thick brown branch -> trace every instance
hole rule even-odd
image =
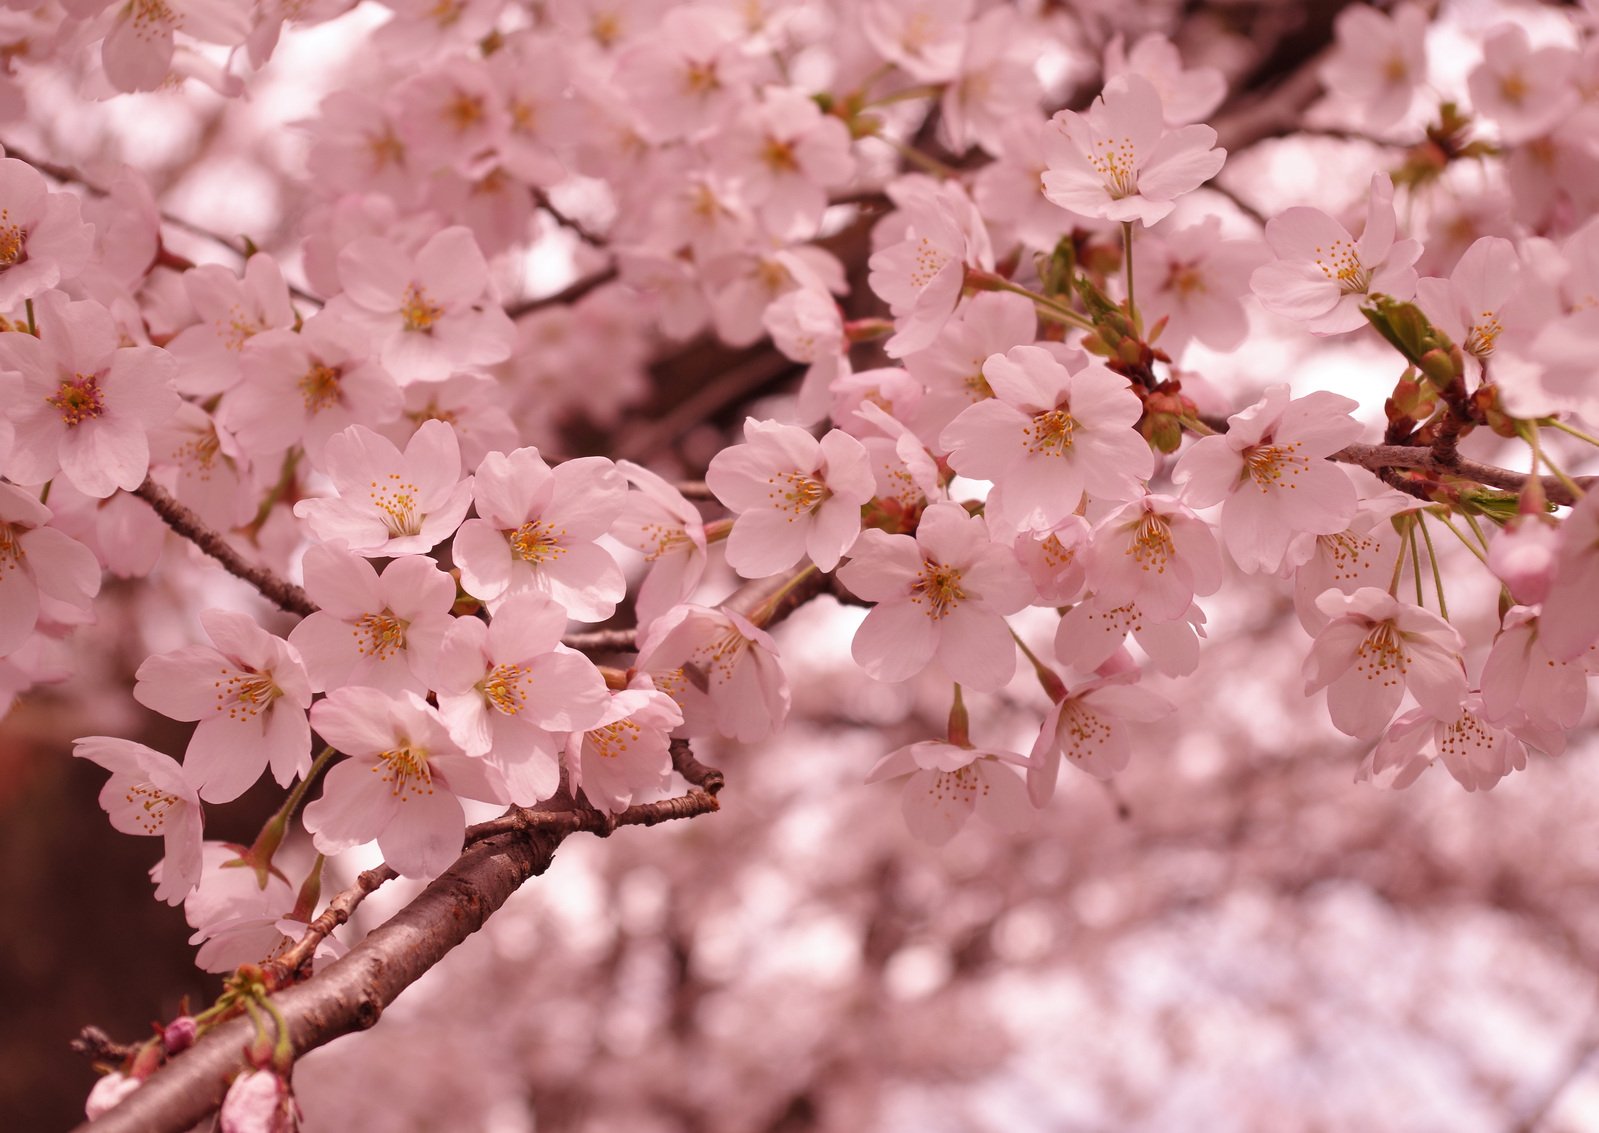
[[[1331,459],[1357,465],[1378,473],[1385,469],[1413,469],[1435,475],[1452,477],[1504,490],[1519,491],[1526,486],[1530,474],[1513,471],[1461,457],[1451,460],[1443,459],[1431,448],[1415,446],[1355,444],[1334,453]],[[1551,475],[1539,478],[1546,497],[1556,504],[1572,504],[1577,501],[1564,483]],[[1575,484],[1586,491],[1599,481],[1599,476],[1574,477]]]
[[[719,807],[709,785],[720,786],[721,773],[701,766],[688,753],[687,761],[708,786],[678,797],[632,806],[614,817],[586,807],[553,811],[516,810],[492,823],[509,822],[507,830],[469,846],[461,858],[404,909],[307,982],[276,993],[272,999],[287,1022],[295,1054],[300,1055],[345,1034],[371,1027],[394,999],[482,925],[527,879],[545,872],[566,835],[581,829],[604,835],[620,825],[647,825],[714,812]],[[241,1017],[214,1028],[189,1050],[173,1059],[112,1111],[78,1128],[85,1133],[181,1133],[217,1110],[231,1078],[246,1067],[245,1047],[252,1035],[251,1021]],[[385,865],[363,875],[355,888],[334,898],[352,909],[389,873]],[[339,919],[332,906],[320,918]]]
[[[133,493],[146,501],[170,527],[220,563],[229,572],[253,585],[260,593],[286,611],[307,616],[319,609],[302,589],[263,567],[247,562],[219,533],[208,526],[192,511],[149,477]]]
[[[585,652],[617,652],[630,651],[636,648],[636,629],[603,629],[569,634],[562,638],[562,643],[570,648]]]

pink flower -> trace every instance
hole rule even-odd
[[[1362,429],[1350,414],[1357,402],[1322,390],[1292,401],[1286,384],[1271,387],[1260,401],[1230,418],[1226,434],[1201,438],[1179,460],[1171,476],[1190,505],[1201,508],[1223,502],[1220,527],[1227,548],[1241,569],[1250,572],[1278,571],[1295,534],[1331,535],[1346,528],[1357,507],[1356,491],[1347,474],[1324,458],[1355,441]]]
[[[1587,674],[1580,660],[1555,660],[1542,640],[1545,620],[1528,607],[1511,607],[1483,665],[1481,684],[1482,716],[1491,721],[1525,720],[1535,727],[1553,732],[1564,732],[1576,726],[1586,708],[1588,689]]]
[[[403,454],[391,442],[362,425],[352,425],[329,440],[325,452],[326,469],[336,491],[334,497],[300,500],[293,514],[307,520],[312,531],[323,541],[343,540],[350,549],[371,558],[426,552],[457,530],[472,500],[472,477],[461,479],[459,449],[453,428],[441,421],[425,421],[411,438]]]
[[[375,840],[387,863],[403,876],[424,878],[439,875],[457,859],[464,843],[465,816],[460,797],[503,803],[509,800],[504,782],[490,763],[468,757],[452,739],[440,713],[415,694],[407,691],[395,697],[376,689],[346,685],[313,706],[312,723],[320,737],[350,758],[333,766],[325,776],[321,796],[306,806],[302,817],[317,849],[328,856]]]
[[[1554,579],[1543,602],[1540,621],[1540,641],[1552,657],[1560,661],[1573,661],[1599,641],[1599,602],[1593,599],[1599,592],[1599,491],[1589,490],[1559,526],[1560,543],[1554,568]]]
[[[1430,17],[1420,6],[1409,2],[1396,5],[1391,16],[1364,4],[1353,4],[1340,11],[1335,22],[1336,46],[1321,67],[1319,74],[1331,93],[1358,108],[1363,123],[1377,130],[1393,125],[1408,113],[1415,94],[1427,80],[1426,37]]]
[[[179,388],[188,395],[209,396],[233,387],[240,378],[240,354],[252,337],[266,330],[290,328],[297,322],[285,281],[274,258],[259,253],[248,260],[242,281],[234,272],[217,264],[203,265],[184,273],[184,287],[201,321],[182,330],[167,346],[180,363]]]
[[[299,443],[313,463],[321,465],[327,440],[355,423],[376,427],[399,416],[403,394],[392,378],[367,356],[366,334],[358,327],[321,312],[307,320],[299,332],[269,329],[247,340],[239,356],[242,381],[225,395],[218,415],[246,451],[257,456],[273,455]]]
[[[577,620],[600,621],[609,617],[627,588],[619,564],[594,541],[605,534],[620,513],[626,493],[625,480],[608,459],[593,457],[568,460],[551,470],[535,448],[520,448],[509,454],[490,452],[479,465],[473,489],[479,518],[463,523],[452,548],[466,590],[496,609],[507,596],[530,592],[550,596]]]
[[[1088,584],[1102,601],[1118,605],[1133,601],[1154,620],[1165,621],[1183,616],[1197,596],[1207,596],[1221,587],[1222,559],[1210,526],[1172,497],[1148,494],[1112,512],[1096,526],[1087,565]]]
[[[88,1119],[93,1120],[112,1110],[142,1085],[143,1079],[128,1076],[113,1070],[97,1079],[85,1102],[85,1114]]]
[[[771,636],[734,611],[681,604],[653,621],[641,634],[635,670],[650,675],[656,688],[668,693],[684,709],[684,734],[692,736],[715,732],[747,744],[763,738],[785,721],[792,698]]]
[[[651,688],[647,677],[639,679],[643,685],[612,693],[605,713],[593,727],[569,735],[564,753],[571,790],[580,789],[594,807],[617,814],[626,809],[640,792],[660,787],[671,773],[670,733],[684,722],[682,711],[670,696]]]
[[[1118,604],[1096,594],[1074,605],[1060,620],[1054,642],[1055,656],[1063,663],[1081,672],[1096,672],[1119,651],[1130,633],[1157,671],[1171,677],[1189,676],[1197,669],[1200,658],[1200,639],[1204,637],[1205,614],[1195,604],[1173,617],[1159,618],[1147,614],[1135,600]]]
[[[1516,602],[1526,605],[1537,605],[1546,599],[1553,583],[1562,540],[1560,526],[1537,514],[1522,514],[1513,518],[1495,534],[1489,546],[1487,560],[1488,567],[1505,585]]]
[[[1167,128],[1160,94],[1144,76],[1129,72],[1109,82],[1085,115],[1063,109],[1054,116],[1055,131],[1045,137],[1048,166],[1042,177],[1045,197],[1054,204],[1082,216],[1115,221],[1139,221],[1149,226],[1174,210],[1176,198],[1199,187],[1221,170],[1227,152],[1213,148],[1217,133],[1206,125]]]
[[[745,201],[754,208],[770,233],[779,238],[806,238],[813,235],[827,205],[827,191],[849,182],[855,168],[848,128],[840,118],[822,113],[816,101],[799,89],[775,86],[766,88],[760,103],[746,110],[734,124],[717,135],[712,143],[720,173],[739,180]]]
[[[365,236],[346,245],[338,254],[338,275],[344,291],[326,309],[367,326],[376,338],[381,364],[400,384],[448,377],[451,371],[502,362],[510,356],[515,337],[514,325],[489,295],[488,265],[469,229],[457,225],[434,234],[412,257],[386,239]]]
[[[897,179],[886,191],[899,210],[881,223],[880,231],[902,233],[897,243],[885,240],[868,261],[870,289],[888,303],[899,330],[884,345],[885,352],[894,359],[929,345],[957,305],[968,267],[991,271],[994,266],[993,253],[982,218],[963,189],[956,182],[940,185],[917,175]]]
[[[78,275],[87,263],[93,245],[94,227],[82,221],[79,197],[69,192],[51,192],[41,174],[28,164],[13,158],[0,159],[0,307],[9,310]]]
[[[1026,759],[1012,752],[965,747],[942,741],[921,741],[896,750],[883,757],[868,774],[866,783],[904,779],[901,807],[908,829],[919,840],[936,847],[950,840],[974,813],[1001,830],[1023,831],[1034,819],[1023,782],[1011,767],[1028,765]]]
[[[218,1116],[219,1133],[295,1133],[299,1128],[300,1112],[287,1079],[275,1071],[267,1069],[251,1069],[239,1074],[230,1085],[222,1103]]]
[[[940,103],[940,140],[957,155],[976,144],[990,153],[1000,153],[1002,132],[1006,123],[1036,117],[1042,91],[1034,66],[1042,44],[1030,34],[1030,19],[1011,6],[1002,5],[990,8],[968,24],[957,76],[945,88]]]
[[[0,658],[10,655],[32,635],[45,603],[59,602],[87,616],[101,584],[101,567],[92,550],[50,525],[52,512],[31,495],[7,483],[0,482]]]
[[[1037,318],[1033,302],[1024,296],[1003,292],[981,292],[969,298],[943,327],[930,345],[905,357],[904,364],[909,373],[928,389],[913,422],[924,436],[934,436],[964,409],[995,395],[983,373],[986,360],[995,353],[1003,353],[1018,345],[1032,344],[1037,336]]]
[[[953,503],[937,503],[923,513],[914,538],[870,529],[863,531],[849,562],[839,570],[838,577],[857,597],[875,604],[855,635],[851,654],[867,673],[882,681],[905,681],[935,662],[952,681],[987,692],[1004,686],[1015,672],[1016,648],[1004,617],[1020,610],[1033,598],[1032,586],[1008,547],[990,541],[983,521]]]
[[[627,97],[644,133],[655,141],[667,141],[704,135],[728,119],[745,99],[754,73],[755,60],[744,51],[731,26],[709,8],[673,7],[658,19],[649,36],[641,37],[618,53],[613,81]]]
[[[297,650],[287,642],[264,631],[247,615],[215,609],[201,612],[200,620],[215,647],[191,646],[145,659],[137,671],[134,697],[142,704],[173,719],[199,721],[185,754],[185,769],[207,802],[229,802],[249,788],[269,764],[278,783],[286,786],[295,775],[303,775],[310,767],[310,733],[305,714],[312,698],[309,681]]]
[[[956,76],[965,48],[973,7],[972,0],[871,0],[860,10],[861,26],[867,41],[884,59],[896,64],[918,81],[930,83],[946,82]]]
[[[704,525],[698,509],[667,481],[642,466],[625,460],[615,464],[634,490],[628,493],[610,533],[618,540],[644,554],[649,569],[633,598],[638,626],[644,626],[693,594],[704,572],[708,556]]]
[[[230,865],[239,861],[239,847],[215,841],[206,841],[202,848],[203,869],[198,883],[184,900],[184,917],[195,931],[188,943],[200,945],[195,964],[207,972],[231,972],[243,963],[257,962],[269,956],[284,940],[284,934],[276,928],[276,922],[293,908],[297,893],[285,878],[272,871],[258,876],[254,870]]]
[[[1178,50],[1170,40],[1156,33],[1145,34],[1128,50],[1120,33],[1112,37],[1105,50],[1104,74],[1107,81],[1127,72],[1140,75],[1154,85],[1161,98],[1165,120],[1169,125],[1177,126],[1202,120],[1218,107],[1228,91],[1225,75],[1214,67],[1203,66],[1185,70]]]
[[[1146,441],[1132,427],[1143,413],[1141,404],[1124,379],[1098,364],[1081,360],[1074,373],[1045,347],[1025,345],[988,357],[982,371],[995,396],[966,408],[939,436],[952,467],[962,475],[994,481],[988,505],[995,519],[1016,529],[1051,526],[1075,511],[1084,491],[1116,500],[1137,496],[1155,464]]]
[[[559,752],[568,734],[598,725],[610,703],[603,677],[588,658],[558,645],[566,624],[566,611],[541,594],[519,594],[506,599],[488,625],[476,618],[458,618],[445,639],[433,680],[442,716],[456,742],[470,755],[483,757],[502,774],[512,803],[529,806],[554,794],[559,783]]]
[[[875,495],[875,483],[864,446],[855,438],[834,428],[819,441],[798,427],[747,418],[744,427],[745,443],[722,450],[712,459],[706,473],[707,486],[737,515],[727,545],[727,562],[745,578],[761,578],[784,571],[807,556],[824,572],[832,570],[860,533],[860,508]]]
[[[1254,270],[1250,287],[1265,309],[1303,323],[1315,334],[1343,334],[1367,325],[1359,307],[1378,292],[1403,301],[1414,293],[1417,279],[1413,266],[1421,253],[1421,244],[1412,238],[1395,242],[1396,221],[1392,185],[1386,173],[1372,176],[1366,223],[1358,242],[1340,222],[1321,210],[1302,206],[1288,208],[1267,222],[1265,236],[1277,260]]]
[[[1436,759],[1441,757],[1448,771],[1468,792],[1490,789],[1513,770],[1525,769],[1528,740],[1539,746],[1542,738],[1535,730],[1492,723],[1482,718],[1479,699],[1472,693],[1454,720],[1439,720],[1424,708],[1415,708],[1396,719],[1356,773],[1356,782],[1371,781],[1375,786],[1402,789],[1409,786]]]
[[[347,684],[364,685],[395,693],[404,690],[426,693],[426,677],[452,623],[451,611],[456,595],[455,581],[426,556],[406,556],[390,560],[380,576],[367,559],[336,545],[316,545],[307,550],[303,563],[306,593],[320,608],[295,626],[287,638],[303,658],[314,691],[323,691]]]
[[[1579,91],[1574,80],[1579,54],[1570,48],[1553,45],[1534,50],[1525,28],[1513,22],[1498,25],[1483,43],[1483,61],[1471,71],[1467,83],[1474,112],[1495,122],[1503,142],[1514,145],[1527,142],[1550,130],[1578,109]]]
[[[1428,277],[1417,281],[1415,299],[1440,330],[1480,363],[1486,366],[1507,326],[1531,332],[1524,304],[1516,302],[1523,290],[1520,261],[1513,244],[1504,238],[1484,237],[1473,242],[1458,261],[1448,280]]]
[[[1154,721],[1171,712],[1173,706],[1154,692],[1116,678],[1086,683],[1054,704],[1044,720],[1029,759],[1027,782],[1029,794],[1035,806],[1043,806],[1053,795],[1063,754],[1077,767],[1098,779],[1109,779],[1124,770],[1131,757],[1131,739],[1126,724]]]
[[[1140,234],[1133,247],[1138,306],[1148,322],[1164,317],[1167,321],[1158,341],[1161,348],[1174,355],[1191,340],[1220,351],[1230,351],[1242,343],[1250,327],[1245,305],[1250,275],[1268,256],[1260,240],[1223,239],[1220,219],[1209,215],[1193,224]]]
[[[61,472],[85,494],[103,499],[119,489],[132,490],[142,482],[149,468],[149,430],[171,417],[179,402],[172,385],[177,366],[169,353],[154,346],[124,346],[110,311],[93,301],[73,302],[54,290],[36,299],[38,337],[16,331],[0,334],[0,368],[21,372],[21,394],[7,409],[16,435],[6,466],[7,477],[25,484],[41,483]]]
[[[1458,719],[1467,684],[1460,656],[1463,644],[1455,628],[1431,612],[1402,602],[1376,587],[1365,587],[1348,596],[1331,590],[1316,603],[1331,620],[1318,635],[1304,665],[1307,696],[1323,687],[1328,689],[1328,705],[1334,727],[1361,740],[1375,738],[1387,727],[1407,689],[1430,715],[1445,722]]]
[[[1057,524],[1047,528],[1025,529],[1016,535],[1012,545],[1018,561],[1031,577],[1041,605],[1062,606],[1075,602],[1086,584],[1086,564],[1091,532],[1087,521],[1080,516],[1070,515]]]
[[[202,811],[195,783],[188,771],[170,757],[141,744],[113,737],[93,736],[75,739],[73,755],[88,759],[111,772],[111,778],[101,790],[99,800],[115,829],[126,834],[164,836],[165,842],[161,879],[155,894],[158,899],[174,905],[180,903],[199,881],[202,865]]]

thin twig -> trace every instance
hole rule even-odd
[[[262,595],[286,611],[307,616],[319,610],[302,588],[283,579],[267,568],[247,562],[218,532],[208,526],[191,510],[149,477],[132,494],[144,499],[170,527],[220,563],[229,572],[253,585]]]
[[[1378,473],[1386,469],[1413,469],[1431,474],[1448,476],[1510,491],[1519,491],[1525,487],[1530,477],[1528,473],[1517,472],[1457,456],[1453,461],[1442,460],[1432,448],[1416,446],[1354,444],[1331,455],[1333,460],[1357,465]],[[1556,504],[1573,504],[1577,499],[1559,479],[1546,475],[1539,479],[1547,498]],[[1586,491],[1599,481],[1599,477],[1585,476],[1574,478],[1574,484]]]

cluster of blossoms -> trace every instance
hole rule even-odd
[[[147,657],[133,697],[194,729],[181,760],[125,738],[87,736],[75,751],[111,772],[101,800],[118,830],[165,837],[155,895],[185,908],[208,970],[258,960],[302,932],[315,911],[317,873],[296,889],[270,861],[290,816],[324,857],[372,843],[402,876],[436,877],[461,854],[470,802],[533,808],[561,796],[618,815],[668,783],[674,739],[760,740],[784,722],[791,698],[769,626],[807,584],[865,607],[850,653],[870,678],[939,684],[952,699],[948,730],[887,753],[869,778],[899,780],[910,831],[942,843],[974,813],[1012,827],[1050,803],[1064,763],[1104,780],[1129,766],[1138,727],[1175,711],[1172,689],[1202,663],[1206,600],[1245,575],[1285,589],[1305,632],[1304,691],[1324,695],[1332,727],[1364,744],[1360,777],[1402,788],[1438,759],[1467,790],[1488,789],[1535,751],[1557,754],[1584,713],[1599,633],[1599,496],[1559,468],[1539,431],[1595,417],[1588,362],[1599,320],[1599,38],[1535,47],[1515,24],[1490,30],[1464,92],[1475,118],[1447,103],[1419,143],[1371,178],[1357,219],[1299,205],[1252,224],[1252,207],[1206,189],[1228,161],[1210,124],[1227,82],[1156,35],[1087,55],[1047,12],[918,0],[741,10],[710,0],[686,5],[397,1],[374,39],[385,80],[333,92],[308,126],[308,207],[296,259],[255,251],[240,270],[182,262],[162,246],[160,213],[136,172],[84,194],[12,156],[0,167],[0,703],[70,674],[75,630],[92,622],[103,577],[200,576],[168,529],[231,546],[261,590],[302,619],[281,635],[234,607],[200,611],[193,643]],[[351,4],[48,1],[15,7],[60,32],[20,54],[0,109],[20,115],[28,68],[84,49],[110,89],[144,90],[188,76],[238,94],[289,24],[333,20]],[[651,352],[705,331],[736,348],[767,338],[804,376],[704,464],[709,513],[656,470],[609,456],[553,457],[642,397]],[[1188,368],[1201,350],[1235,351],[1264,316],[1314,336],[1380,335],[1398,354],[1380,439],[1349,397],[1277,384],[1226,391]],[[1400,132],[1427,80],[1421,14],[1403,4],[1391,14],[1348,8],[1323,80],[1360,128]],[[552,225],[609,258],[578,301],[507,313],[501,281]],[[289,793],[278,826],[242,856],[204,835],[203,808],[234,801],[268,772]],[[1464,541],[1502,599],[1490,618],[1450,621],[1436,536]],[[866,284],[883,317],[851,317],[844,264],[818,241],[877,210]],[[935,104],[940,145],[965,162],[902,173],[896,157]],[[1459,445],[1524,445],[1533,473],[1475,477]],[[1002,692],[1033,712],[1024,742],[973,742]],[[1046,116],[1046,73],[1102,76],[1091,105]],[[247,1087],[287,1114],[281,1072],[262,1065]],[[837,54],[825,79],[803,63],[824,42]],[[1447,193],[1467,167],[1483,184]]]

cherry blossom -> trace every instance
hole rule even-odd
[[[98,797],[114,828],[123,833],[164,837],[161,879],[155,892],[156,899],[175,905],[181,902],[200,880],[202,865],[202,811],[195,781],[188,771],[169,756],[133,741],[107,736],[89,736],[74,741],[73,756],[89,759],[112,774]]]
[[[875,604],[855,635],[851,654],[867,673],[882,681],[904,681],[935,663],[953,681],[977,690],[995,690],[1008,682],[1015,671],[1016,650],[1004,617],[1023,608],[1032,596],[1032,586],[1008,547],[990,541],[983,521],[953,503],[937,503],[925,510],[914,537],[864,530],[849,562],[840,568],[838,578],[858,597]]]
[[[438,695],[439,711],[456,743],[470,755],[482,757],[500,772],[511,802],[529,806],[554,794],[559,783],[559,754],[568,734],[597,726],[610,704],[603,678],[590,660],[558,645],[567,621],[565,611],[544,595],[525,593],[508,597],[489,624],[474,618],[457,619],[442,645],[431,682]]]
[[[980,749],[942,741],[920,741],[886,754],[867,775],[868,784],[902,778],[901,809],[909,831],[922,842],[938,847],[951,839],[974,813],[1001,830],[1024,830],[1034,819],[1022,778],[1010,767],[1029,765],[1022,756],[1006,751]]]
[[[411,258],[389,241],[374,236],[354,240],[339,252],[337,264],[343,291],[326,309],[367,328],[379,343],[378,355],[385,369],[401,384],[446,378],[454,370],[504,361],[511,353],[515,331],[505,312],[488,301],[488,266],[470,230],[456,225],[434,234]]]
[[[50,525],[53,512],[30,495],[9,484],[0,481],[0,658],[12,653],[33,634],[42,610],[55,601],[87,615],[101,583],[100,565],[92,551],[72,537]]]
[[[1574,81],[1578,53],[1568,48],[1551,45],[1534,50],[1525,28],[1511,22],[1495,28],[1483,43],[1483,59],[1467,78],[1474,111],[1495,121],[1502,139],[1509,144],[1525,142],[1547,131],[1576,108],[1579,93]]]
[[[310,767],[310,733],[305,712],[311,702],[311,687],[298,651],[286,641],[266,632],[245,615],[215,608],[201,613],[201,623],[214,646],[190,646],[148,658],[138,669],[134,696],[140,703],[173,719],[199,721],[186,750],[185,769],[207,802],[229,802],[248,789],[268,765],[281,786]]]
[[[569,736],[563,753],[571,790],[580,789],[593,806],[614,813],[624,811],[639,793],[662,785],[671,772],[670,733],[684,722],[682,711],[671,697],[650,687],[645,677],[641,686],[611,693],[608,707],[595,725]]]
[[[684,604],[675,607],[649,624],[640,634],[636,670],[650,675],[656,688],[668,693],[684,710],[683,734],[694,736],[715,732],[746,743],[761,739],[785,721],[792,698],[771,636],[737,612]]]
[[[1186,501],[1197,508],[1224,502],[1219,525],[1228,550],[1243,571],[1268,572],[1279,570],[1294,534],[1331,535],[1345,529],[1358,506],[1355,488],[1345,473],[1324,459],[1358,438],[1362,427],[1350,415],[1358,403],[1323,390],[1292,400],[1287,385],[1272,386],[1260,401],[1230,418],[1225,435],[1201,438],[1182,456],[1172,474]]]
[[[1218,70],[1207,66],[1184,69],[1179,51],[1169,39],[1154,33],[1143,35],[1129,49],[1119,32],[1110,40],[1105,49],[1104,74],[1107,81],[1125,73],[1138,74],[1154,85],[1161,98],[1165,120],[1172,127],[1200,121],[1211,114],[1224,99],[1227,89],[1226,77]]]
[[[644,554],[649,567],[646,576],[637,589],[634,601],[639,625],[643,626],[692,595],[704,572],[709,554],[703,523],[698,509],[665,479],[641,466],[629,461],[618,461],[616,466],[634,490],[628,492],[610,532],[618,540]]]
[[[610,616],[626,588],[619,564],[595,540],[605,533],[620,514],[626,490],[624,478],[611,462],[602,458],[583,458],[565,462],[552,470],[532,447],[505,453],[490,453],[479,466],[473,486],[479,518],[463,523],[453,547],[465,590],[496,608],[509,594],[534,593],[550,595],[574,618],[597,622]]]
[[[860,9],[861,26],[870,45],[886,59],[901,66],[909,75],[922,82],[944,82],[955,77],[963,55],[973,8],[972,0],[870,0]]]
[[[1196,597],[1214,593],[1222,584],[1222,559],[1210,527],[1175,498],[1150,493],[1117,509],[1096,525],[1086,568],[1088,584],[1102,601],[1118,605],[1136,601],[1142,611],[1160,622],[1182,616]]]
[[[1035,807],[1044,805],[1053,795],[1063,755],[1076,767],[1099,779],[1108,779],[1125,770],[1133,752],[1127,724],[1153,721],[1173,711],[1171,703],[1147,689],[1117,678],[1087,682],[1057,701],[1046,716],[1028,761],[1027,788]]]
[[[180,363],[179,390],[188,395],[208,396],[231,388],[241,377],[240,359],[243,349],[252,337],[266,330],[291,328],[297,321],[282,273],[274,258],[259,253],[248,260],[242,280],[221,265],[204,265],[184,274],[184,286],[200,320],[175,336],[167,346]]]
[[[1401,602],[1376,587],[1365,587],[1348,596],[1331,590],[1316,603],[1331,621],[1319,632],[1304,665],[1307,696],[1324,687],[1328,692],[1327,703],[1335,728],[1357,738],[1373,739],[1386,729],[1407,689],[1432,717],[1450,723],[1459,717],[1467,683],[1460,657],[1463,642],[1454,627],[1429,611]]]
[[[1359,309],[1369,296],[1380,293],[1402,301],[1414,294],[1417,278],[1412,266],[1421,254],[1421,244],[1414,239],[1395,240],[1396,222],[1391,181],[1384,173],[1372,175],[1365,226],[1358,242],[1340,222],[1319,209],[1303,206],[1289,208],[1268,221],[1264,235],[1277,259],[1254,270],[1250,286],[1264,308],[1302,323],[1315,334],[1344,334],[1367,324]]]
[[[321,795],[305,807],[303,821],[320,853],[333,854],[375,840],[387,863],[404,877],[432,877],[444,871],[459,855],[464,841],[465,817],[460,798],[508,802],[508,790],[495,768],[485,761],[468,757],[453,740],[439,712],[411,691],[394,696],[372,688],[348,686],[336,690],[312,708],[312,723],[319,736],[348,757],[325,773]]]
[[[1393,125],[1407,114],[1415,96],[1427,79],[1426,38],[1428,15],[1418,4],[1407,2],[1396,5],[1390,15],[1365,4],[1353,4],[1339,11],[1335,24],[1337,44],[1320,69],[1321,78],[1331,91],[1357,108],[1363,123],[1379,130]]]
[[[42,175],[31,166],[14,158],[0,159],[0,306],[10,311],[25,299],[33,298],[77,276],[87,266],[95,229],[82,221],[79,198],[69,192],[50,192]]]
[[[989,238],[980,215],[968,196],[955,184],[937,185],[924,178],[906,177],[889,186],[887,192],[900,211],[882,224],[902,237],[897,241],[885,240],[869,261],[869,287],[889,304],[899,329],[883,348],[894,359],[929,345],[957,305],[968,267],[991,271],[994,265]]]
[[[1138,282],[1137,295],[1139,310],[1167,320],[1158,340],[1161,347],[1173,355],[1190,341],[1197,341],[1213,349],[1225,351],[1237,347],[1248,334],[1249,322],[1244,300],[1250,275],[1268,256],[1260,241],[1224,237],[1220,219],[1211,215],[1186,226],[1167,225],[1138,237],[1132,248]]]
[[[1096,672],[1118,653],[1130,633],[1157,671],[1172,677],[1188,676],[1196,670],[1200,661],[1200,640],[1204,635],[1205,615],[1196,604],[1170,617],[1157,617],[1146,612],[1137,601],[1120,602],[1094,594],[1073,606],[1059,621],[1053,647],[1058,660],[1081,672]]]
[[[832,430],[819,441],[798,427],[749,418],[744,425],[745,444],[726,448],[712,459],[706,473],[706,484],[737,516],[728,539],[727,560],[744,577],[761,578],[783,571],[807,556],[823,571],[832,571],[860,533],[860,507],[873,497],[876,487],[863,444],[841,430]]]
[[[287,639],[303,658],[314,691],[321,691],[347,684],[364,685],[395,693],[406,689],[425,694],[427,676],[453,620],[449,614],[456,597],[455,582],[428,557],[404,556],[389,561],[380,576],[368,559],[332,544],[310,547],[303,562],[306,592],[320,608],[295,626]]]
[[[1045,149],[1049,164],[1043,175],[1044,196],[1054,204],[1083,216],[1150,225],[1171,214],[1177,198],[1190,192],[1221,171],[1226,151],[1214,147],[1216,132],[1206,125],[1187,125],[1171,129],[1166,126],[1161,96],[1147,78],[1130,71],[1109,82],[1085,115],[1064,109],[1053,118],[1054,132],[1046,136]]]
[[[294,1133],[299,1129],[300,1110],[286,1077],[272,1069],[253,1069],[240,1074],[229,1086],[218,1115],[219,1133]]]
[[[6,407],[16,436],[6,461],[6,475],[23,484],[43,483],[60,471],[85,494],[104,499],[118,489],[133,489],[143,481],[149,466],[149,430],[171,417],[179,401],[172,387],[177,367],[170,353],[153,346],[123,346],[109,310],[94,301],[70,301],[62,292],[50,291],[36,299],[39,337],[13,330],[0,335],[0,368],[21,373],[20,395]]]
[[[1559,546],[1554,567],[1554,577],[1542,605],[1539,638],[1551,657],[1559,661],[1572,661],[1599,642],[1599,602],[1592,601],[1599,583],[1599,554],[1594,553],[1599,544],[1599,492],[1589,491],[1561,524]]]
[[[1587,674],[1579,661],[1554,659],[1542,640],[1543,619],[1532,609],[1519,605],[1507,611],[1503,624],[1483,665],[1481,681],[1481,716],[1490,721],[1525,720],[1537,728],[1561,733],[1576,726],[1586,708],[1588,689]]]
[[[981,371],[995,396],[968,407],[943,430],[939,443],[949,451],[950,465],[963,475],[994,481],[989,507],[1004,522],[1017,528],[1053,525],[1075,510],[1084,491],[1111,499],[1131,499],[1153,470],[1153,458],[1145,441],[1131,428],[1143,410],[1124,379],[1077,354],[1073,370],[1042,346],[1022,345],[988,358]]]
[[[362,425],[352,425],[329,440],[325,452],[326,469],[335,489],[335,496],[300,501],[293,509],[322,540],[342,539],[351,550],[372,558],[428,551],[457,529],[472,501],[473,480],[461,478],[459,449],[455,431],[440,420],[424,421],[401,452],[394,444]]]
[[[1409,786],[1435,759],[1441,758],[1453,778],[1469,792],[1490,789],[1512,771],[1525,769],[1529,735],[1522,734],[1522,729],[1491,723],[1481,717],[1479,701],[1473,694],[1455,720],[1441,721],[1422,708],[1413,709],[1396,719],[1356,773],[1356,782],[1371,781],[1375,786],[1402,789]]]

